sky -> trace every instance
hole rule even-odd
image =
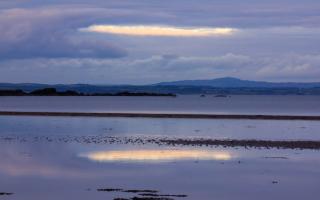
[[[210,79],[222,77],[237,77],[243,79],[284,82],[290,81],[307,82],[320,82],[320,0],[149,0],[0,0],[0,82],[23,83],[68,83],[113,84],[146,84],[166,81],[200,79]]]

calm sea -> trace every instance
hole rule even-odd
[[[257,199],[261,200],[278,199],[298,200],[303,199],[313,199],[320,194],[320,155],[318,150],[250,148],[240,147],[196,146],[178,146],[150,144],[110,143],[106,142],[98,143],[85,139],[108,136],[123,137],[137,137],[141,136],[150,138],[165,137],[189,138],[202,137],[216,139],[299,140],[320,140],[320,121],[286,120],[240,120],[210,119],[120,118],[5,116],[0,116],[0,194],[14,193],[8,196],[0,195],[0,199],[23,200],[58,200],[142,199],[143,195],[149,195],[151,200],[154,194],[127,192],[138,190],[144,191],[155,190],[160,199],[177,200],[206,200],[219,199],[224,200],[235,199],[240,200]],[[161,112],[184,113],[226,113],[320,115],[320,96],[234,96],[223,98],[208,96],[204,98],[197,96],[180,96],[176,98],[168,97],[0,97],[0,111],[68,111],[91,112]],[[101,192],[96,189],[119,189],[111,192]],[[162,195],[169,195],[165,199]]]
[[[171,97],[0,97],[0,111],[68,111],[91,112],[144,112],[167,113],[206,113],[229,114],[281,114],[304,115],[320,115],[320,96],[241,96],[241,95],[226,97],[215,97],[213,96],[201,97],[194,95],[182,95],[175,98]]]

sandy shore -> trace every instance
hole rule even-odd
[[[320,116],[292,115],[260,115],[238,114],[196,114],[174,113],[121,113],[123,112],[117,113],[113,112],[113,113],[79,112],[45,112],[13,111],[0,111],[0,115],[7,116],[55,116],[78,117],[126,117],[149,118],[179,118],[202,119],[243,119],[266,120],[307,120],[320,121]]]

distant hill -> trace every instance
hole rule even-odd
[[[222,88],[276,88],[309,88],[320,87],[320,82],[301,83],[295,82],[279,82],[281,83],[275,82],[254,81],[246,80],[242,80],[237,78],[229,77],[224,77],[226,78],[221,78],[206,80],[187,80],[168,82],[162,82],[154,85],[163,86],[206,86]]]
[[[0,90],[21,90],[25,92],[30,92],[36,90],[47,88],[55,88],[58,92],[73,91],[86,94],[103,93],[120,93],[124,92],[139,93],[161,93],[184,94],[218,94],[241,95],[320,95],[320,83],[303,83],[287,82],[280,83],[257,81],[242,80],[240,79],[229,77],[224,78],[220,78],[209,80],[189,80],[169,82],[164,82],[148,85],[101,85],[79,84],[53,84],[21,83],[17,84],[9,83],[0,83]]]

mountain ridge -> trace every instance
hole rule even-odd
[[[161,82],[153,85],[170,86],[168,85],[177,86],[200,86],[221,87],[233,87],[231,88],[240,87],[247,87],[260,88],[267,87],[265,88],[279,87],[284,88],[288,87],[301,88],[307,88],[320,87],[320,82],[275,82],[259,81],[243,80],[238,78],[230,77],[225,77],[221,78],[212,79],[192,80],[186,80],[167,82]]]
[[[320,82],[298,83],[300,82],[284,82],[280,83],[261,81],[242,80],[237,78],[229,77],[222,78],[205,80],[188,80],[168,82],[162,82],[154,84],[144,85],[119,85],[85,84],[80,83],[74,84],[50,84],[28,83],[0,83],[0,90],[22,90],[25,92],[29,92],[40,89],[49,88],[55,88],[57,91],[62,92],[70,90],[82,93],[90,94],[95,93],[110,93],[133,92],[162,93],[185,94],[208,94],[253,95],[291,95],[289,94],[298,95],[320,95]]]

